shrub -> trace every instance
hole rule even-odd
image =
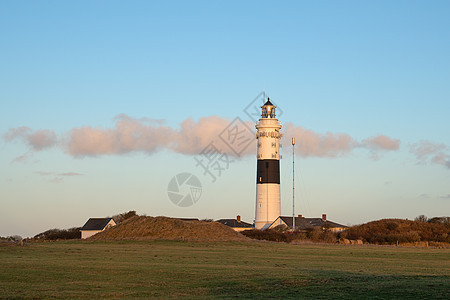
[[[65,229],[51,229],[44,232],[38,234],[33,237],[36,239],[52,240],[63,239],[80,239],[81,237],[81,230],[80,232],[81,227],[73,227],[75,228]]]
[[[370,243],[381,244],[410,243],[421,241],[450,242],[450,223],[415,221],[396,219],[381,219],[383,220],[374,221],[364,224],[351,227],[346,231],[346,238],[351,239],[361,239]]]
[[[128,212],[119,214],[112,216],[112,218],[116,224],[118,224],[128,219],[137,215],[136,212],[137,211],[130,211]]]
[[[290,229],[289,228],[289,227],[283,224],[279,225],[273,228],[272,230],[276,232],[285,232]]]
[[[214,220],[213,219],[205,218],[207,219],[202,219],[199,221],[206,222],[214,222]]]
[[[450,217],[434,217],[430,219],[429,218],[428,222],[433,223],[450,224]]]
[[[279,242],[288,242],[292,241],[291,237],[290,237],[285,233],[277,231],[271,230],[272,229],[262,231],[262,230],[253,229],[251,230],[247,230],[240,232],[244,235],[248,237],[253,239],[264,240]]]
[[[246,236],[253,239],[264,240],[279,242],[286,242],[288,243],[294,240],[304,240],[309,239],[318,242],[337,242],[337,236],[333,232],[326,230],[324,231],[319,228],[315,230],[310,230],[309,232],[295,231],[287,231],[286,228],[281,225],[273,229],[263,230],[257,230],[257,229],[242,231],[241,233]]]

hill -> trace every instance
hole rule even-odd
[[[120,240],[124,239],[147,240],[153,240],[157,239],[172,240],[203,241],[246,241],[248,239],[227,226],[216,222],[210,222],[189,220],[189,221],[165,217],[135,216],[125,220],[119,224],[95,235],[90,238],[92,240]]]

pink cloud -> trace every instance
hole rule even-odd
[[[22,155],[16,157],[10,162],[13,163],[24,163],[28,162],[32,159],[33,155],[33,153],[34,152],[30,151]],[[36,160],[34,160],[34,162],[39,162]]]
[[[45,148],[50,147],[56,144],[57,142],[56,135],[53,131],[49,130],[39,130],[32,133],[27,136],[27,140],[30,146],[32,146],[34,150],[41,150]]]
[[[4,141],[10,142],[16,139],[20,139],[30,146],[34,151],[39,151],[45,148],[51,147],[57,144],[57,140],[56,135],[54,131],[48,130],[38,130],[33,132],[30,128],[26,127],[19,127],[10,129],[7,133],[3,135]]]
[[[111,128],[106,128],[87,126],[74,128],[64,135],[64,139],[58,140],[54,132],[50,130],[43,130],[33,131],[27,127],[12,128],[3,138],[7,141],[11,141],[17,138],[21,138],[36,150],[41,150],[57,144],[67,153],[75,157],[109,155],[117,155],[135,152],[142,152],[150,154],[162,149],[167,149],[181,154],[196,155],[206,148],[212,141],[218,149],[231,155],[237,155],[235,151],[231,150],[226,140],[218,137],[228,136],[223,134],[230,124],[231,120],[217,116],[199,118],[197,121],[190,118],[182,122],[178,128],[173,128],[165,125],[164,121],[144,118],[138,119],[122,114],[114,117],[115,125]],[[381,135],[359,142],[346,133],[318,133],[290,123],[284,123],[283,130],[285,138],[297,137],[298,155],[316,157],[338,157],[346,155],[362,145],[374,152],[381,150],[398,150],[400,141]],[[254,124],[249,121],[240,124],[247,129],[247,146],[238,155],[255,155],[256,149],[256,140],[254,134]]]
[[[35,174],[37,174],[43,177],[45,181],[52,183],[58,184],[59,183],[63,183],[65,178],[66,177],[77,176],[81,176],[84,174],[73,172],[69,172],[59,173],[44,171],[36,171]]]
[[[410,152],[414,154],[419,160],[426,159],[427,159],[428,156],[447,149],[447,146],[444,144],[438,144],[425,140],[421,140],[420,142],[412,144],[410,148]]]
[[[49,182],[54,183],[56,184],[61,183],[65,180],[64,179],[63,177],[55,177],[50,179],[49,178]]]
[[[159,125],[154,127],[152,124],[146,124],[146,121],[131,118],[124,115],[116,117],[115,127],[111,129],[93,128],[89,126],[72,129],[69,133],[67,148],[68,152],[74,156],[92,156],[106,154],[121,154],[136,151],[142,151],[151,153],[161,148],[167,147],[172,140],[174,132],[172,128]]]
[[[55,174],[52,172],[40,171],[36,171],[35,173],[42,176],[47,176]]]
[[[219,148],[225,150],[228,148],[218,138],[219,133],[230,123],[230,120],[216,116],[200,118],[197,122],[190,118],[182,122],[179,129],[174,129],[167,126],[162,126],[163,122],[144,119],[135,119],[125,115],[120,115],[115,118],[116,122],[114,128],[93,128],[89,126],[72,129],[68,134],[67,147],[69,153],[74,156],[94,156],[99,155],[122,154],[137,151],[145,152],[150,154],[161,149],[169,149],[175,152],[183,154],[197,154],[214,141],[218,144]]]
[[[63,173],[59,173],[58,176],[81,176],[84,174],[73,172],[67,172]]]
[[[422,140],[421,142],[415,143],[410,146],[410,153],[414,154],[420,163],[428,163],[428,162],[445,166],[445,167],[450,168],[450,156],[449,152],[450,148],[445,144],[433,143],[426,140]]]
[[[9,129],[9,131],[3,135],[4,140],[8,141],[9,142],[17,138],[22,138],[28,134],[31,130],[29,127],[22,126],[22,127],[13,128]]]
[[[400,140],[398,139],[393,139],[387,136],[383,135],[377,135],[376,137],[372,137],[364,140],[362,141],[362,145],[370,149],[375,150],[384,150],[389,151],[398,150],[400,146]]]
[[[347,134],[343,133],[334,133],[328,132],[324,134],[318,133],[311,130],[305,129],[302,127],[293,125],[292,123],[285,123],[286,131],[284,136],[290,140],[291,136],[296,138],[296,144],[299,150],[300,155],[305,156],[328,157],[336,157],[343,156],[351,152],[358,145],[357,141]]]
[[[201,118],[196,122],[192,119],[188,119],[181,123],[180,129],[175,131],[173,136],[174,138],[172,142],[169,146],[169,148],[178,153],[196,155],[204,149],[212,142],[214,142],[215,146],[219,149],[233,155],[233,154],[226,143],[218,137],[227,127],[230,124],[231,120],[215,116],[205,117]],[[245,132],[254,140],[253,146],[248,146],[243,153],[244,155],[256,152],[255,151],[256,143],[256,139],[251,129]],[[254,128],[254,125],[246,124],[248,128]]]

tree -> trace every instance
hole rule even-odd
[[[19,235],[14,235],[10,237],[12,238],[11,239],[17,242],[21,241],[23,238]]]
[[[427,222],[428,220],[428,218],[424,215],[420,215],[418,216],[413,220],[417,221],[422,222]]]

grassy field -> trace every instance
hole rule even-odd
[[[358,299],[362,298],[383,299],[450,299],[450,249],[406,248],[363,246],[321,245],[298,245],[258,242],[201,243],[168,241],[125,241],[105,242],[71,241],[69,242],[37,243],[21,247],[0,246],[0,298],[26,297],[33,298],[57,298],[140,297],[176,298],[182,297],[195,298],[275,298]]]

